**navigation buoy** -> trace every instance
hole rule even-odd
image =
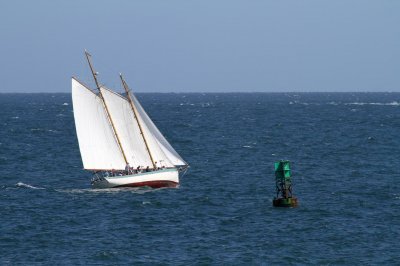
[[[274,163],[275,169],[276,192],[276,196],[273,200],[273,207],[296,207],[298,204],[297,198],[293,196],[292,191],[292,183],[290,166],[290,162],[286,160],[282,160]]]

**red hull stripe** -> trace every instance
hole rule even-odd
[[[127,184],[116,186],[117,187],[138,187],[147,186],[153,188],[172,187],[177,187],[178,185],[178,183],[171,181],[147,181],[145,182],[140,182]]]

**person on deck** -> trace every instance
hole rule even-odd
[[[126,174],[130,174],[130,167],[129,163],[127,163],[125,168]]]
[[[149,166],[146,167],[146,172],[150,172]]]

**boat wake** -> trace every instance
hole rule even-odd
[[[46,189],[44,188],[36,187],[28,184],[22,183],[24,182],[18,182],[15,186],[19,188],[34,189]]]
[[[142,194],[150,192],[154,192],[162,189],[164,188],[159,188],[155,189],[148,187],[137,187],[133,188],[115,188],[95,189],[91,188],[79,189],[56,189],[57,192],[67,193],[71,194],[92,193],[104,193],[108,194],[121,193],[129,193]]]

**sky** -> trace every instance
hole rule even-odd
[[[112,1],[96,0],[77,1],[41,0],[0,0],[0,92],[71,92],[71,76],[75,76],[89,85],[94,86],[84,54],[85,48],[91,53],[94,65],[101,83],[118,91],[122,89],[118,76],[121,71],[133,92],[298,92],[389,91],[400,92],[400,0],[333,0],[329,1],[321,0],[196,0],[116,0]]]

